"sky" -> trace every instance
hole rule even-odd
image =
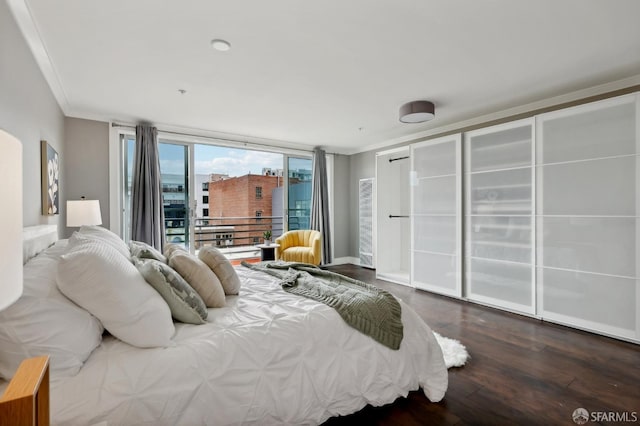
[[[227,174],[232,177],[250,174],[262,174],[262,168],[283,169],[283,154],[197,144],[194,150],[195,174],[207,174],[214,173]],[[174,174],[183,174],[184,170],[186,151],[184,146],[161,143],[159,147],[160,153],[161,173]],[[289,169],[310,169],[310,159],[292,159]],[[131,165],[134,156],[133,149],[134,143],[128,143],[128,159]]]
[[[218,173],[233,176],[242,176],[248,174],[262,174],[262,168],[282,169],[283,155],[279,154],[205,145],[195,145],[194,158],[195,174],[203,174]],[[160,150],[161,173],[183,173],[185,161],[185,146],[162,144]]]

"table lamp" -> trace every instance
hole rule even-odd
[[[82,196],[80,200],[68,200],[66,205],[67,223],[67,227],[80,227],[84,225],[101,225],[102,221],[99,200],[87,200]]]

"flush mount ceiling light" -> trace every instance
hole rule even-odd
[[[215,49],[219,51],[226,51],[230,50],[231,47],[230,43],[225,40],[219,39],[213,39],[211,42],[211,46]]]
[[[429,101],[412,101],[401,106],[399,110],[399,120],[404,123],[418,123],[428,121],[435,117],[435,107],[433,103]]]

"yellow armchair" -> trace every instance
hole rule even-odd
[[[319,265],[321,261],[321,235],[319,231],[311,230],[295,230],[286,232],[274,241],[281,246],[276,248],[276,259],[285,261],[309,263],[310,264]]]

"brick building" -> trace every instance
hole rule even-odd
[[[262,231],[257,228],[265,228],[265,224],[269,224],[270,220],[265,220],[262,225],[259,217],[272,217],[272,193],[274,189],[283,185],[283,178],[279,176],[269,176],[249,174],[243,176],[230,178],[209,183],[209,218],[230,218],[247,217],[253,219],[245,220],[229,219],[215,220],[215,225],[235,225],[233,245],[253,244],[260,241],[262,237]],[[241,223],[245,226],[237,226]]]

